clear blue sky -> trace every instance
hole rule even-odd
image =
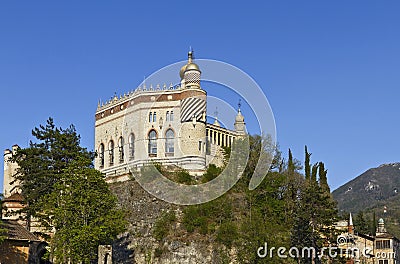
[[[30,132],[33,127],[45,122],[49,116],[53,117],[57,125],[65,127],[72,123],[76,125],[84,146],[93,149],[94,135],[94,114],[99,99],[107,100],[116,92],[120,94],[135,88],[143,77],[164,66],[185,59],[189,46],[194,47],[196,57],[220,60],[237,66],[247,72],[260,84],[268,98],[276,118],[278,142],[286,155],[289,146],[297,158],[303,161],[303,150],[306,143],[313,154],[312,161],[324,161],[328,170],[329,182],[334,189],[371,167],[384,163],[399,161],[400,135],[399,109],[400,89],[400,2],[396,1],[258,1],[163,1],[1,1],[0,6],[0,57],[1,125],[0,148],[5,149],[17,143],[24,148],[31,137]]]

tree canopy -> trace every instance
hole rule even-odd
[[[29,222],[33,219],[39,224],[39,229],[42,236],[50,232],[55,232],[50,241],[51,251],[50,256],[55,263],[88,263],[96,257],[98,244],[103,243],[110,243],[125,227],[124,212],[118,208],[116,197],[111,193],[101,173],[93,168],[92,162],[94,157],[93,153],[80,146],[80,137],[72,124],[66,129],[56,127],[52,118],[49,118],[46,124],[33,129],[32,134],[35,138],[27,148],[19,149],[13,159],[19,166],[14,177],[26,202],[26,206],[22,211]]]

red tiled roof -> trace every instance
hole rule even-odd
[[[8,197],[3,200],[3,202],[9,202],[13,201],[22,202],[24,201],[24,199],[21,194],[20,195],[17,191],[17,193],[15,193]]]
[[[7,239],[12,240],[21,240],[36,241],[40,241],[33,233],[29,232],[26,228],[21,225],[15,220],[3,220],[5,219],[1,220],[1,227],[5,229],[7,234]]]

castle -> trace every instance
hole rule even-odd
[[[180,81],[178,85],[147,87],[143,84],[134,91],[119,97],[115,96],[104,104],[99,103],[95,115],[95,144],[94,149],[97,154],[94,163],[95,168],[101,171],[106,177],[106,182],[124,181],[130,179],[132,170],[138,170],[146,164],[156,162],[166,166],[179,167],[185,169],[192,175],[199,175],[203,173],[209,164],[223,165],[224,159],[222,147],[230,147],[235,139],[246,134],[246,129],[244,119],[239,107],[234,123],[234,130],[230,130],[220,125],[217,118],[212,124],[207,122],[206,106],[207,102],[207,93],[201,86],[201,71],[198,65],[194,63],[193,52],[189,51],[187,64],[183,65],[179,73]],[[16,214],[7,214],[22,209],[25,205],[17,183],[13,177],[19,166],[10,160],[18,149],[19,145],[15,145],[10,149],[5,149],[4,154],[3,209],[2,218],[8,227],[20,230],[25,236],[7,238],[7,245],[14,248],[16,253],[12,257],[17,258],[22,255],[30,259],[39,259],[46,253],[46,244],[24,228],[27,227],[31,232],[42,231],[33,219],[29,224]]]
[[[148,162],[156,162],[166,166],[177,166],[185,169],[193,175],[202,174],[210,163],[221,165],[223,158],[220,147],[230,147],[235,139],[246,134],[246,129],[244,119],[239,107],[234,123],[234,130],[230,130],[221,126],[216,118],[212,124],[207,122],[206,104],[207,100],[207,93],[201,86],[201,71],[198,65],[194,63],[193,52],[189,51],[187,64],[183,65],[179,73],[180,79],[179,85],[148,87],[144,85],[129,93],[119,97],[115,96],[103,105],[99,103],[95,115],[95,150],[98,155],[95,159],[95,168],[105,174],[107,182],[111,182],[128,180],[133,169],[139,169]],[[3,187],[4,205],[10,211],[15,211],[21,209],[21,203],[23,199],[19,192],[17,184],[11,184],[18,165],[10,161],[19,146],[15,145],[4,151],[4,182]],[[4,216],[5,219],[12,219],[17,216]]]
[[[235,138],[246,133],[244,118],[239,108],[234,123],[234,131],[222,127],[216,118],[213,124],[207,122],[206,104],[207,100],[207,93],[201,86],[201,71],[198,65],[194,63],[193,52],[189,51],[187,64],[183,65],[179,73],[180,81],[178,85],[148,87],[144,84],[133,91],[120,97],[115,96],[109,101],[104,104],[99,103],[95,115],[95,149],[98,155],[95,161],[95,168],[105,174],[107,182],[129,180],[130,171],[141,168],[146,163],[155,162],[168,166],[178,166],[188,171],[193,175],[202,174],[210,163],[220,164],[219,151],[221,147],[230,147]]]

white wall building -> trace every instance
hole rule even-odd
[[[201,174],[210,162],[216,163],[221,162],[214,159],[218,152],[218,146],[230,146],[235,138],[246,133],[244,118],[239,109],[234,123],[235,131],[221,127],[217,121],[212,124],[208,124],[206,118],[206,91],[200,86],[201,72],[199,66],[194,63],[192,51],[188,53],[188,63],[180,69],[180,85],[172,86],[140,87],[133,92],[114,98],[106,103],[98,106],[95,116],[95,149],[98,154],[95,163],[95,167],[105,174],[107,181],[123,181],[129,178],[130,171],[138,169],[148,162],[156,162],[166,165],[174,165],[184,168],[192,174]]]

